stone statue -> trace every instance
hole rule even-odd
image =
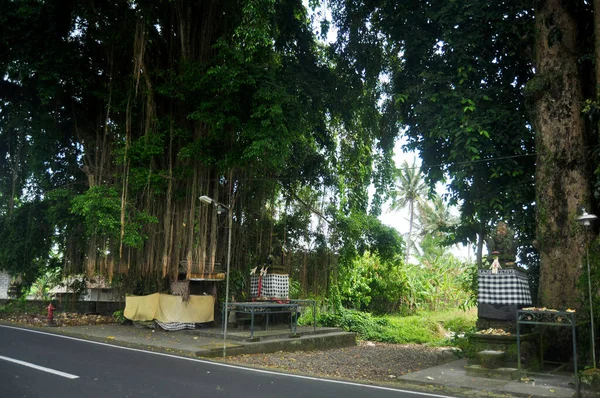
[[[492,254],[494,255],[494,261],[493,261],[491,266],[490,266],[492,274],[497,274],[499,269],[503,268],[500,265],[498,257],[497,252],[493,252]]]
[[[497,262],[499,267],[514,267],[517,253],[517,246],[515,242],[514,230],[508,226],[505,222],[500,221],[497,224],[495,229],[491,232],[486,240],[487,250],[491,254],[489,259],[492,263]]]

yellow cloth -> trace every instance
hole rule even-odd
[[[135,321],[147,321],[155,319],[164,322],[199,323],[210,322],[214,320],[214,297],[209,295],[190,295],[188,301],[184,302],[181,296],[155,293],[147,296],[127,296],[124,314],[125,318]]]

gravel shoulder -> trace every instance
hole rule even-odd
[[[393,382],[403,375],[456,359],[453,349],[448,347],[431,347],[413,344],[403,345],[360,341],[357,346],[323,351],[278,352],[269,354],[250,354],[227,357],[227,362],[252,366],[256,366],[293,373],[299,373],[331,378],[337,378],[368,382]]]

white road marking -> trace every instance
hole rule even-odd
[[[79,378],[79,376],[60,371],[44,367],[27,362],[3,356],[0,356],[0,360],[4,360],[10,362],[25,366],[42,371],[60,376],[70,379],[75,379]]]
[[[346,381],[320,378],[272,371],[247,367],[187,357],[164,353],[144,350],[105,343],[52,333],[0,324],[0,327],[8,328],[66,339],[115,348],[148,354],[169,357],[189,361],[202,363],[222,367],[243,370],[251,372],[294,378],[318,381],[326,383],[339,384],[360,387],[370,389],[391,391],[435,398],[453,398],[453,396],[414,391],[382,386],[372,385]]]

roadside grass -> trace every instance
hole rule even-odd
[[[319,323],[323,326],[335,326],[358,334],[359,339],[400,344],[414,343],[438,346],[454,344],[455,336],[463,334],[475,328],[477,314],[475,309],[464,311],[454,310],[431,312],[422,312],[418,314],[408,316],[390,315],[377,317],[367,313],[351,310],[345,310],[338,314],[320,314]]]

